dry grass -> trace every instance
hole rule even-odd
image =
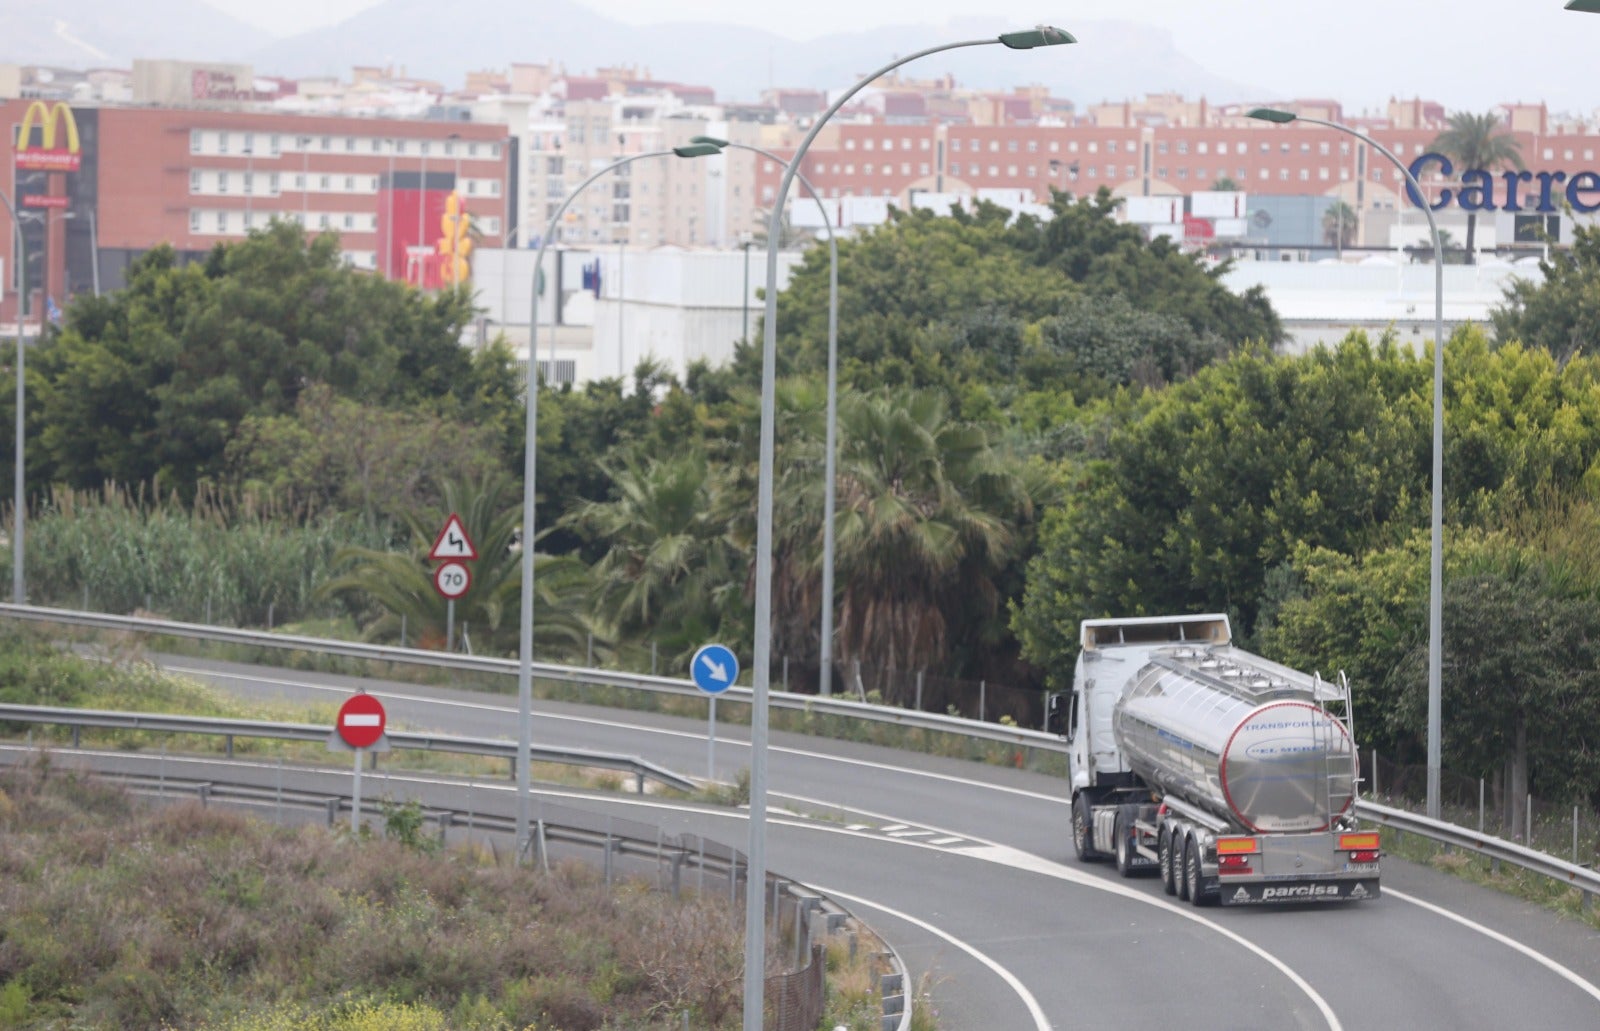
[[[563,866],[548,874],[484,863],[482,853],[426,854],[395,841],[360,839],[318,828],[287,830],[193,804],[146,809],[120,791],[43,759],[0,776],[0,1025],[21,1028],[115,1028],[204,1027],[240,1031],[286,1028],[445,1028],[678,1029],[686,1011],[696,1029],[728,1028],[739,1006],[740,929],[737,915],[711,899],[677,903],[638,885],[616,891],[585,865]]]

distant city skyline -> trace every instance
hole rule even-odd
[[[1459,0],[1447,5],[1395,5],[1385,0],[1342,0],[1337,6],[1310,0],[1215,0],[1205,5],[1186,0],[1081,0],[1069,5],[1006,2],[976,6],[968,0],[881,0],[865,5],[844,0],[813,0],[805,4],[752,4],[745,0],[677,0],[669,6],[654,0],[573,0],[597,13],[629,25],[705,21],[750,26],[793,40],[906,24],[941,25],[959,31],[963,21],[1000,19],[1023,26],[1046,22],[1066,28],[1106,21],[1130,22],[1170,31],[1179,50],[1215,73],[1268,87],[1276,98],[1329,97],[1356,113],[1380,110],[1389,97],[1436,99],[1450,108],[1482,111],[1499,102],[1544,100],[1553,110],[1589,114],[1600,106],[1600,83],[1587,74],[1592,52],[1600,45],[1600,17],[1563,11],[1563,0],[1532,0],[1510,7],[1497,0]],[[383,0],[206,0],[218,9],[282,36],[339,23]],[[654,55],[642,53],[617,58],[649,65]],[[891,39],[885,38],[885,59],[896,52]],[[529,5],[529,21],[537,20],[537,3]],[[1093,37],[1079,32],[1082,43],[1093,45]],[[352,64],[373,60],[353,55]],[[1152,93],[1167,88],[1153,81]]]

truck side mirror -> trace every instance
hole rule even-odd
[[[1047,696],[1046,723],[1046,731],[1065,737],[1068,733],[1068,714],[1071,697],[1064,693],[1057,693]]]

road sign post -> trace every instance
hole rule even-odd
[[[386,723],[386,713],[380,701],[374,696],[363,691],[349,697],[338,710],[335,727],[338,738],[354,752],[351,833],[360,833],[362,759],[367,751],[383,742]]]
[[[446,651],[454,652],[454,602],[470,588],[470,571],[464,563],[478,559],[478,554],[459,515],[453,512],[437,535],[429,553],[428,559],[444,563],[435,570],[434,585],[439,594],[447,600],[447,634]]]
[[[738,660],[731,650],[720,644],[707,644],[698,649],[691,660],[691,678],[699,689],[708,695],[708,730],[707,779],[708,783],[714,780],[714,754],[716,723],[716,697],[736,681],[740,671]]]

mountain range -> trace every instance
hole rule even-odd
[[[941,25],[912,25],[833,34],[800,42],[754,28],[679,21],[638,28],[606,17],[572,0],[464,0],[442,6],[434,0],[386,0],[335,25],[277,40],[199,0],[56,0],[47,7],[36,0],[0,0],[0,61],[72,67],[129,67],[134,57],[251,63],[258,75],[347,77],[353,65],[393,65],[411,75],[458,88],[468,71],[506,68],[514,62],[558,62],[574,75],[605,66],[633,66],[657,79],[711,87],[722,101],[754,101],[767,86],[827,88],[849,83],[900,55],[956,39],[992,37],[1017,26],[997,19],[972,17]],[[1219,103],[1272,97],[1265,89],[1219,75],[1180,52],[1166,30],[1124,21],[1073,23],[1075,35],[1094,39],[1094,47],[1074,48],[1068,60],[1056,47],[1020,53],[997,47],[967,48],[927,58],[907,73],[922,79],[949,73],[963,86],[995,90],[1036,83],[1081,105],[1140,96],[1148,92],[1174,92]]]

